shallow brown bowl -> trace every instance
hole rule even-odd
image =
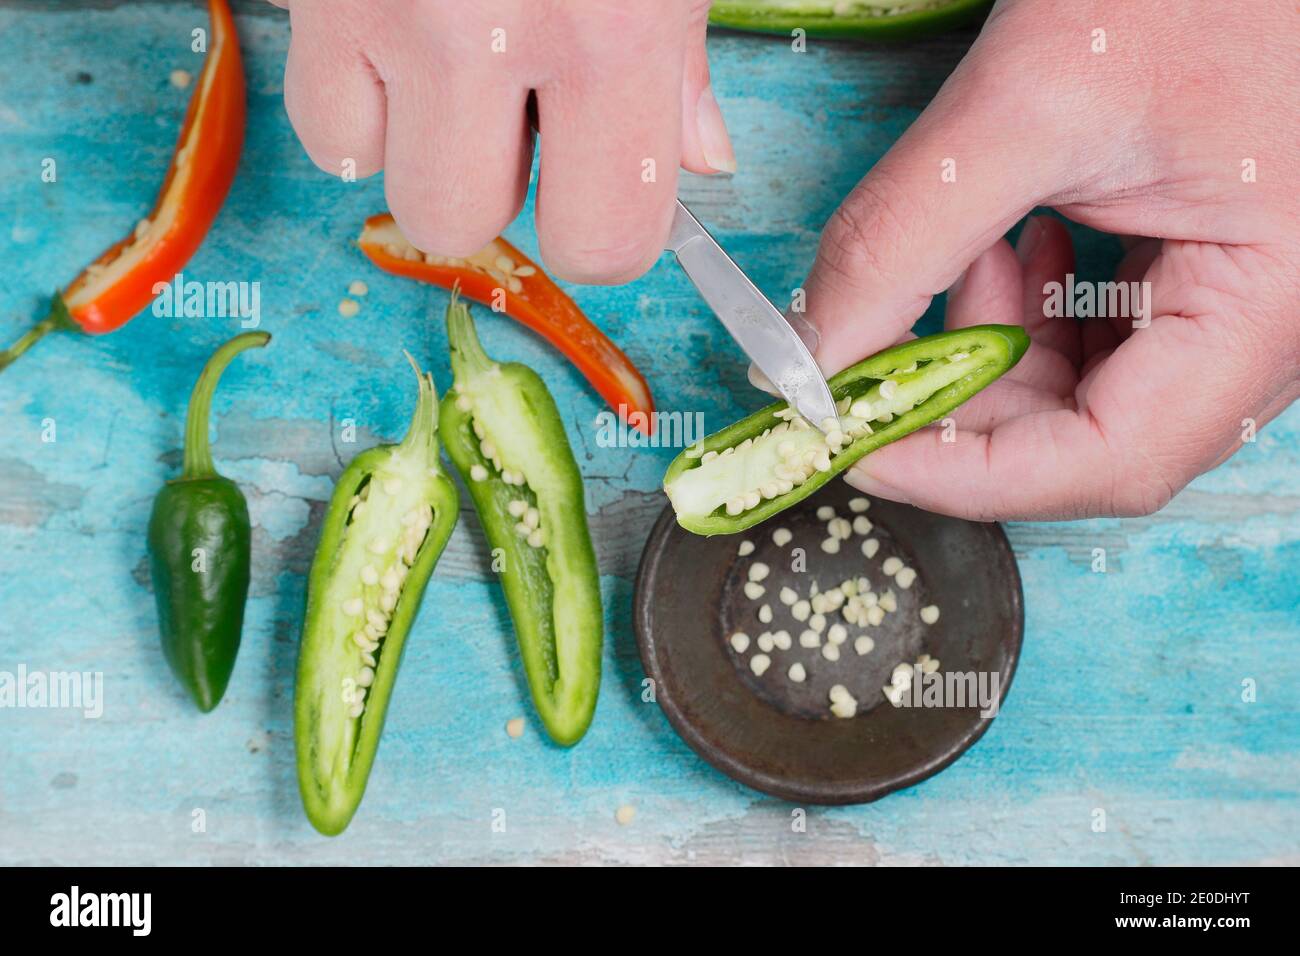
[[[881,548],[873,558],[865,558],[857,533],[834,555],[821,550],[826,525],[814,513],[824,504],[852,520],[848,500],[861,495],[842,482],[832,482],[812,497],[746,533],[705,538],[679,528],[670,507],[659,517],[644,550],[636,582],[634,624],[645,671],[655,682],[655,697],[676,732],[711,765],[752,788],[792,801],[826,804],[864,803],[932,776],[953,762],[986,731],[993,718],[981,716],[980,706],[894,707],[881,692],[896,665],[925,653],[940,660],[940,672],[982,672],[988,689],[995,674],[1004,700],[1016,667],[1024,625],[1021,582],[1012,551],[1001,526],[944,517],[876,498],[866,513]],[[876,627],[851,627],[838,662],[827,661],[818,649],[801,648],[797,636],[808,625],[796,622],[777,594],[787,584],[806,597],[812,579],[823,589],[865,575],[875,591],[894,590],[899,608]],[[771,651],[772,665],[760,678],[749,667],[759,633],[785,629],[794,639],[790,651]],[[843,683],[859,702],[857,717],[838,719],[828,711],[830,686]],[[891,554],[919,572],[914,585],[904,591],[884,575],[881,564]],[[742,592],[750,565],[757,560],[771,568],[762,598],[751,600]],[[750,649],[738,655],[727,641],[736,630],[750,635]],[[873,637],[875,649],[861,657],[851,647],[859,632]],[[787,670],[795,660],[804,664],[808,676],[802,684],[788,680]],[[933,626],[922,623],[918,610],[932,603],[942,612]],[[794,540],[779,548],[771,538],[777,527],[790,529]],[[805,549],[805,570],[792,570],[792,548]],[[755,615],[764,602],[773,609],[774,621],[764,626]],[[743,540],[756,544],[751,556],[737,555]],[[836,611],[827,621],[845,623]]]

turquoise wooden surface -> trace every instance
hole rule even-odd
[[[475,519],[466,513],[441,564],[410,642],[368,796],[350,829],[334,841],[317,836],[302,816],[294,778],[290,704],[304,577],[331,482],[355,451],[403,432],[414,388],[400,350],[407,347],[448,384],[441,293],[375,272],[351,243],[363,217],[384,207],[379,179],[344,185],[313,168],[291,134],[280,99],[288,22],[269,5],[243,4],[238,19],[248,72],[250,124],[240,177],[210,239],[185,271],[190,279],[260,281],[263,323],[275,341],[232,367],[215,402],[217,465],[246,489],[255,525],[253,587],[240,660],[226,701],[210,716],[197,715],[171,680],[158,650],[142,533],[155,489],[177,468],[185,398],[204,357],[238,327],[231,319],[174,320],[145,315],[109,338],[54,337],[0,377],[0,670],[102,671],[104,715],[95,721],[70,710],[0,709],[0,863],[423,863],[434,862],[1223,863],[1300,862],[1300,672],[1295,651],[1300,600],[1300,410],[1292,408],[1234,458],[1152,518],[1010,526],[1024,578],[1028,628],[1021,667],[1002,715],[975,749],[937,778],[868,807],[808,810],[807,832],[793,832],[790,805],[755,794],[713,772],[675,737],[655,705],[640,701],[641,671],[629,622],[633,572],[643,539],[663,503],[657,484],[673,450],[602,448],[594,440],[599,400],[556,354],[510,322],[484,317],[480,327],[489,351],[533,364],[551,383],[585,474],[607,608],[606,676],[594,729],[575,751],[547,745],[528,707],[521,671]],[[49,295],[150,208],[189,94],[167,83],[171,69],[199,69],[188,32],[205,17],[191,4],[0,3],[0,329],[11,338],[40,314]],[[819,226],[852,184],[908,125],[958,59],[969,34],[896,48],[813,45],[800,56],[779,40],[719,34],[710,39],[716,89],[733,132],[741,171],[731,179],[685,181],[682,192],[774,299],[788,295],[810,264]],[[575,298],[644,368],[662,409],[703,413],[710,431],[757,405],[736,349],[668,261],[625,288],[574,288]],[[1099,278],[1117,257],[1109,239],[1085,240],[1080,272]],[[354,277],[371,284],[359,317],[341,319],[335,307]],[[534,252],[530,207],[508,234]],[[509,739],[504,723],[528,715],[524,738]],[[1093,548],[1107,549],[1108,573],[1091,572]],[[58,182],[41,182],[43,158],[57,160]],[[357,421],[358,443],[342,442],[343,420]],[[613,820],[621,804],[638,810],[628,827]],[[1257,682],[1257,701],[1242,701],[1244,680]],[[1096,808],[1107,812],[1106,833],[1093,832]],[[505,833],[492,830],[495,809],[505,810]]]

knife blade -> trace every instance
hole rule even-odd
[[[792,407],[812,425],[821,429],[823,420],[837,417],[833,397],[822,373],[805,344],[786,318],[761,292],[720,246],[692,213],[678,199],[667,248],[674,253],[680,266],[741,348]]]

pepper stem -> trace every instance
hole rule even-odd
[[[446,313],[446,317],[453,375],[458,380],[485,372],[495,364],[483,350],[468,306],[459,299],[458,290],[454,290]]]
[[[34,326],[11,346],[0,353],[0,372],[6,368],[49,332],[57,330],[76,330],[78,327],[72,318],[61,294],[56,292],[49,314]]]
[[[438,417],[438,401],[432,375],[422,371],[410,353],[403,351],[417,376],[419,391],[416,408],[407,432],[399,446],[399,452],[417,454],[427,462],[430,468],[438,469],[438,448],[437,439]]]
[[[229,340],[216,351],[207,362],[191,394],[186,419],[182,480],[214,477],[216,473],[211,455],[208,433],[211,401],[221,375],[235,356],[249,348],[265,346],[272,338],[267,332],[244,332]]]

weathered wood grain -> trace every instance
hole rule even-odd
[[[162,664],[144,564],[144,524],[155,488],[176,468],[185,399],[200,363],[234,323],[141,318],[113,336],[52,338],[0,377],[0,668],[102,671],[107,699],[101,720],[62,710],[0,710],[0,863],[1078,863],[1300,863],[1300,620],[1300,411],[1285,413],[1240,454],[1151,518],[1011,526],[1026,589],[1027,635],[1022,663],[1002,716],[974,750],[934,780],[865,808],[809,809],[806,833],[792,829],[792,807],[747,791],[704,766],[640,697],[642,676],[629,623],[632,577],[644,537],[663,503],[657,484],[674,449],[603,448],[594,440],[599,398],[544,344],[502,319],[483,317],[487,349],[535,365],[552,385],[585,473],[607,607],[606,676],[595,727],[580,747],[566,752],[545,743],[533,718],[520,741],[503,733],[506,719],[531,713],[503,602],[488,570],[478,524],[467,510],[435,578],[410,643],[368,796],[350,831],[336,841],[318,837],[303,818],[294,781],[290,702],[304,575],[333,478],[356,450],[402,434],[414,395],[400,348],[408,347],[447,384],[441,294],[374,272],[351,243],[363,217],[384,207],[380,180],[344,185],[312,168],[292,136],[280,101],[287,23],[268,3],[237,4],[249,75],[250,127],[240,178],[211,238],[185,272],[199,279],[259,281],[270,348],[241,358],[217,394],[216,460],[247,489],[255,526],[255,578],[243,648],[228,698],[212,716],[193,714]],[[199,4],[0,1],[0,318],[9,337],[37,316],[47,297],[150,206],[188,96],[167,84],[172,68],[198,69],[187,31],[203,17]],[[896,48],[815,43],[801,56],[780,40],[720,34],[711,39],[715,86],[733,132],[741,170],[731,179],[687,178],[681,191],[775,299],[801,282],[824,220],[855,181],[907,126],[960,57],[969,34]],[[759,405],[734,346],[668,262],[622,289],[574,288],[575,298],[645,368],[661,408],[703,414],[710,430]],[[1102,276],[1118,255],[1113,241],[1079,232],[1081,274]],[[341,320],[334,306],[357,276],[372,286],[359,317]],[[509,235],[532,252],[531,204]],[[58,160],[58,183],[40,182],[42,158]],[[1092,573],[1093,548],[1106,549],[1108,573]],[[638,808],[627,828],[612,818],[621,803]],[[343,420],[357,423],[356,444],[342,442]],[[1257,681],[1258,701],[1242,702],[1245,679]],[[206,811],[206,833],[191,831],[194,809]],[[1095,809],[1107,811],[1107,832],[1092,832]],[[495,808],[506,811],[505,833],[490,828]],[[40,440],[50,419],[58,440]]]

